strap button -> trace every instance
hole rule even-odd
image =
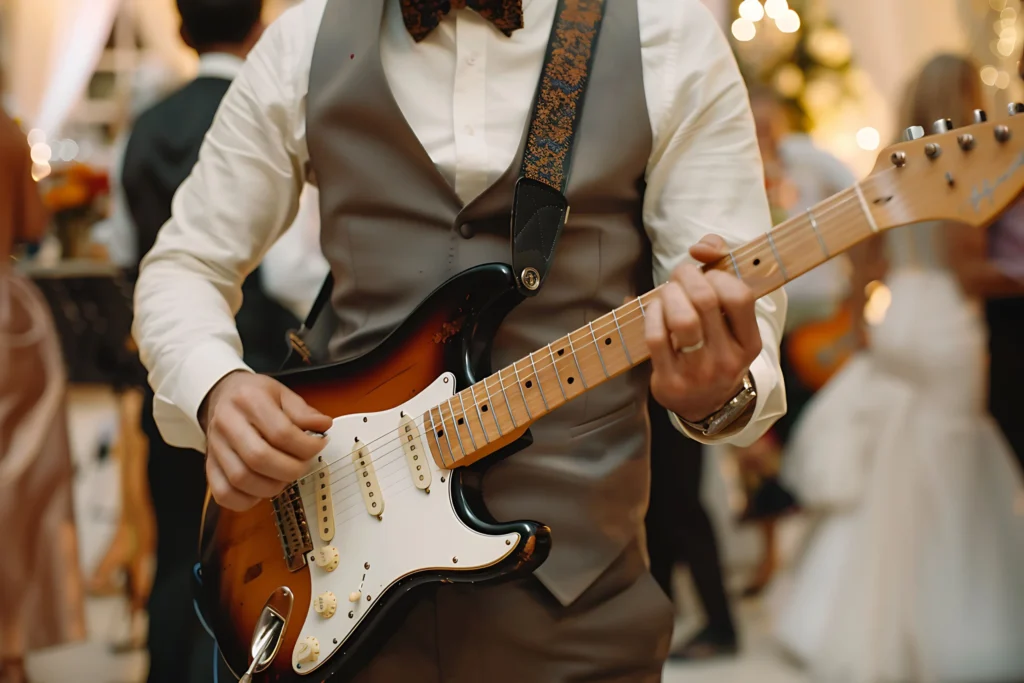
[[[471,224],[467,223],[463,223],[458,229],[459,233],[464,239],[469,239],[476,235],[476,231]]]

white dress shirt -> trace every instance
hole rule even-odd
[[[156,394],[154,413],[164,438],[173,445],[204,450],[206,441],[197,420],[198,409],[211,387],[228,372],[245,368],[232,314],[240,304],[240,284],[294,218],[308,165],[305,130],[305,104],[312,54],[326,0],[307,0],[284,13],[266,32],[224,100],[192,174],[175,197],[172,216],[143,265],[136,292],[134,333]],[[655,282],[661,282],[704,234],[718,233],[733,247],[763,234],[771,225],[760,155],[746,91],[728,44],[708,10],[697,0],[638,0],[643,77],[650,120],[634,122],[652,127],[653,143],[647,170],[643,220],[653,248]],[[381,53],[386,76],[398,105],[427,152],[465,202],[480,193],[509,166],[518,149],[539,76],[557,0],[524,0],[524,27],[508,38],[471,10],[453,10],[423,42],[415,43],[404,27],[397,0],[388,0],[381,32]],[[744,429],[727,437],[732,443],[747,444],[759,437],[786,408],[777,351],[785,316],[785,294],[779,292],[761,299],[756,306],[764,349],[750,369],[759,394],[753,418]]]

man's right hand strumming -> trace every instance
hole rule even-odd
[[[243,371],[236,371],[222,378],[208,394],[200,410],[200,422],[207,435],[206,473],[213,498],[222,506],[236,511],[248,510],[260,500],[276,496],[287,485],[303,476],[308,470],[307,462],[321,451],[327,443],[326,438],[308,433],[324,434],[331,426],[332,420],[307,404],[300,396],[272,378]]]

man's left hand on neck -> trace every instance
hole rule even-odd
[[[650,351],[653,370],[651,385],[652,396],[663,406],[687,422],[698,423],[719,411],[744,389],[744,379],[752,363],[761,352],[762,344],[756,318],[754,294],[746,284],[732,274],[715,270],[704,271],[693,263],[684,263],[675,268],[669,281],[646,309],[646,340]],[[711,234],[690,249],[691,256],[702,264],[712,263],[729,254],[725,241]]]

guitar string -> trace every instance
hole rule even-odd
[[[331,468],[332,473],[342,469],[346,464],[353,469],[352,471],[343,475],[344,479],[338,483],[332,482],[331,490],[332,498],[336,492],[339,493],[349,488],[350,475],[357,473],[359,469],[366,469],[363,467],[355,466],[354,463],[344,463],[339,459],[320,468],[302,478],[305,478],[320,471],[325,468]],[[449,407],[449,414],[448,418],[445,417],[443,407],[445,403],[449,403],[450,400],[431,408],[429,412],[436,409],[444,422],[449,418],[453,424],[456,424],[456,429],[461,426],[465,426],[467,432],[472,432],[471,422],[467,424],[466,420],[471,420],[469,414],[472,411],[468,407],[462,414],[463,425],[457,424],[456,415],[453,409]],[[374,467],[382,470],[390,465],[394,463],[401,462],[402,458],[389,458],[389,456],[401,449],[400,446],[399,448],[390,450],[375,457],[371,454]],[[591,346],[598,346],[593,342],[587,342],[582,345],[587,348],[587,353],[581,353],[578,358],[582,359],[594,356],[596,354],[600,354],[600,350],[599,346],[594,350],[588,348]],[[499,373],[495,373],[481,380],[481,382],[485,383],[496,375],[498,375],[499,384],[504,392],[512,387],[505,385],[505,377],[501,376],[502,369]],[[625,318],[617,324],[620,328],[623,324],[627,325],[643,317],[643,312],[641,309],[641,315]],[[848,206],[843,207],[842,205],[852,203],[853,198],[839,203],[834,207],[833,213],[840,208],[851,208]],[[602,331],[602,337],[607,331],[616,326],[613,322],[612,324],[606,325],[600,328]],[[554,362],[544,364],[543,363],[537,368],[538,372],[543,369],[546,369],[553,366]],[[363,445],[367,446],[381,441],[381,439],[387,438],[387,435],[381,435],[383,436]],[[826,212],[822,211],[817,215],[821,217],[827,216]],[[399,438],[393,438],[391,443],[398,442],[400,443],[401,439]],[[340,504],[345,504],[350,498],[343,498]],[[486,441],[486,431],[482,427],[481,431]],[[473,402],[470,407],[477,407],[478,403]],[[785,241],[792,242],[792,237],[796,237],[793,235]],[[777,244],[783,241],[781,237],[776,240]],[[534,352],[534,354],[539,353],[543,353],[543,349]],[[354,477],[356,484],[359,481],[358,476]],[[630,312],[635,313],[636,309]],[[463,391],[471,387],[466,387]],[[493,400],[488,402],[493,404]],[[289,502],[287,498],[284,502]],[[342,485],[341,489],[337,488]],[[640,297],[641,301],[644,297]],[[450,448],[448,452],[452,452]],[[648,296],[649,293],[643,296]],[[537,382],[540,382],[539,377]],[[441,450],[443,454],[444,449]],[[488,387],[490,385],[484,385]]]
[[[432,407],[428,413],[436,409],[444,422],[449,418],[456,427],[462,426],[466,427],[467,432],[471,431],[471,425],[465,422],[470,419],[469,414],[471,411],[467,408],[462,415],[463,425],[456,425],[456,416],[454,409],[450,408],[447,419],[444,415],[444,403],[449,403],[450,399],[440,404]],[[339,471],[347,464],[351,469],[351,472],[346,474],[356,473],[360,469],[364,469],[352,463],[345,463],[339,459],[329,463],[320,468],[311,472],[303,477],[303,479],[313,475],[326,468],[330,468],[332,473]],[[641,309],[641,315],[622,319],[618,321],[617,326],[614,322],[600,327],[603,336],[608,332],[613,331],[617,327],[621,328],[622,325],[627,325],[643,317],[643,312]],[[401,448],[388,451],[375,457],[371,455],[375,469],[379,465],[380,469],[397,460],[387,460],[389,456]],[[835,213],[840,210],[851,208],[850,205],[856,197],[852,197],[835,204],[832,208],[831,213]],[[587,352],[579,355],[580,359],[591,357],[600,353],[599,347],[595,350],[589,349],[590,346],[596,346],[594,342],[587,342],[582,345],[587,348]],[[501,386],[502,390],[506,391],[512,387],[505,385],[505,377],[499,375],[508,368],[504,368],[498,373],[494,373],[480,381],[485,382],[497,375]],[[542,363],[538,365],[537,370],[531,377],[536,375],[542,370],[552,367],[555,362]],[[369,442],[364,443],[363,447],[371,446],[376,443],[378,444],[383,439],[388,438],[388,435],[383,435]],[[778,244],[784,241],[791,243],[796,235],[790,235],[789,238],[784,240],[784,236],[780,233],[779,237],[775,242]],[[401,442],[401,438],[393,437],[390,443]],[[826,216],[827,212],[823,211],[815,216],[821,218]],[[653,293],[649,292],[638,299],[641,303],[642,310],[642,299]],[[332,480],[332,497],[337,485]],[[544,348],[534,352],[534,354],[543,353]],[[863,220],[862,215],[859,211],[858,216]],[[635,313],[637,309],[633,309],[630,313]],[[758,254],[763,249],[759,247]],[[519,363],[527,359],[520,359]],[[739,248],[734,254],[740,252]],[[471,387],[466,387],[462,392]],[[290,502],[286,498],[284,502]],[[790,228],[795,227],[790,224]],[[470,405],[475,407],[475,403]],[[482,433],[487,437],[482,429]],[[453,448],[448,451],[452,452]],[[347,475],[344,479],[348,479]],[[849,222],[846,227],[849,227]],[[418,428],[421,425],[417,424]],[[356,481],[359,481],[357,476]]]
[[[832,214],[836,214],[840,212],[849,213],[848,209],[857,208],[855,221],[844,220],[843,229],[847,229],[857,222],[863,224],[866,220],[858,195],[853,196],[837,201],[825,209],[814,214],[816,219],[820,221]],[[340,492],[337,486],[344,484],[352,474],[357,474],[359,469],[366,469],[351,462],[346,463],[342,460],[343,456],[338,459],[310,472],[300,479],[307,478],[316,474],[326,468],[333,474],[341,470],[347,465],[351,470],[343,475],[344,479],[336,483],[332,480],[331,492],[333,497],[336,491]],[[794,241],[806,240],[810,242],[817,238],[807,235],[805,226],[796,221],[774,235],[776,246],[785,243],[790,247]],[[462,415],[463,425],[456,424],[456,415],[454,410],[450,409],[448,419],[444,415],[444,403],[448,403],[448,400],[432,407],[427,413],[437,410],[444,422],[450,418],[456,429],[461,426],[465,426],[468,433],[472,431],[469,414],[472,409],[482,405],[476,400],[474,392],[474,398]],[[599,326],[594,328],[595,336],[604,336],[609,333],[613,333],[624,325],[628,325],[644,317],[643,310],[639,316],[625,317],[614,322]],[[371,457],[375,469],[383,469],[396,462],[401,462],[403,458],[388,458],[393,454],[403,449],[399,444],[399,448],[390,450],[376,456],[371,453]],[[477,384],[483,383],[488,397],[487,403],[494,404],[489,390],[491,385],[487,382],[496,376],[502,391],[507,391],[513,387],[505,384],[506,378],[501,374],[509,368],[504,368],[481,380]],[[578,360],[583,360],[600,354],[599,344],[592,342],[581,342],[581,348],[576,352]],[[754,245],[749,243],[732,252],[734,257],[743,258],[745,247],[749,255],[763,252],[763,245]],[[390,435],[383,435],[371,441],[363,443],[363,447],[386,445],[390,443],[401,443],[401,437],[392,437],[390,441],[380,445],[381,439],[386,439]],[[555,361],[537,363],[537,372],[532,373],[531,377],[536,376],[539,372],[555,365]],[[426,425],[416,422],[421,438],[424,434]],[[654,292],[649,292],[637,299],[641,304],[642,309],[642,300]],[[833,230],[838,231],[841,225],[837,222]],[[532,354],[543,353],[544,349],[540,349]],[[460,391],[472,390],[470,385]],[[282,501],[286,503],[294,499],[286,498]],[[804,229],[798,233],[795,228],[800,227]],[[486,431],[482,427],[481,432],[486,437]],[[630,314],[636,313],[636,309],[633,309]],[[342,505],[348,499],[342,499]],[[595,334],[600,329],[601,335]],[[360,481],[356,475],[355,482]],[[834,199],[845,193],[840,193]],[[797,215],[796,220],[802,217]],[[786,250],[780,248],[780,252]],[[846,193],[852,191],[847,189]],[[622,309],[630,304],[626,304]],[[517,362],[522,362],[525,358]]]

